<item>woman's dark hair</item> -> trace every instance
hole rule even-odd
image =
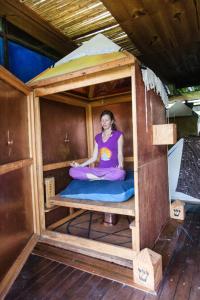
[[[100,118],[101,119],[104,115],[108,115],[110,117],[111,121],[113,121],[111,129],[113,130],[117,130],[117,128],[115,122],[114,114],[110,111],[109,110],[105,110],[101,113]],[[103,132],[103,127],[102,130]]]

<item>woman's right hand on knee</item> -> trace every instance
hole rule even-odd
[[[70,163],[71,168],[72,167],[76,167],[80,166],[79,163],[78,163],[74,161]]]

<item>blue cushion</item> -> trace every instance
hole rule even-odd
[[[127,200],[134,195],[134,179],[132,171],[127,171],[125,180],[112,181],[102,180],[96,180],[92,181],[86,180],[72,180],[71,182],[60,194],[61,197],[68,198],[86,200],[102,201],[111,202],[122,202]]]

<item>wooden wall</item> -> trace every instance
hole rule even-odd
[[[136,222],[139,222],[139,226],[140,248],[151,247],[153,246],[155,240],[160,232],[162,227],[166,222],[169,216],[168,184],[167,167],[167,146],[152,146],[152,125],[166,123],[165,110],[164,106],[159,96],[151,90],[146,94],[139,66],[136,64],[135,74],[136,86],[136,100],[135,107],[137,115],[135,125],[137,137],[137,157],[135,166],[135,170],[137,173],[136,179],[138,182],[134,184],[137,185],[136,190],[136,204],[139,208],[139,213]]]
[[[104,110],[108,110],[112,111],[115,117],[117,129],[123,132],[124,134],[124,156],[127,157],[132,157],[133,155],[133,136],[132,119],[132,115],[131,102],[123,102],[125,103],[109,104],[103,106],[95,107],[92,109],[93,119],[93,126],[94,138],[96,134],[101,132],[100,116],[101,114]]]
[[[42,147],[43,165],[60,162],[64,162],[70,160],[75,160],[80,158],[84,158],[88,156],[86,129],[86,113],[83,107],[74,106],[59,102],[44,99],[40,99],[40,104],[41,125]],[[56,194],[63,190],[69,183],[71,179],[69,176],[69,168],[61,168],[44,172],[44,177],[55,177],[55,190]]]
[[[3,164],[27,158],[29,153],[28,144],[28,130],[27,109],[26,96],[21,92],[17,90],[4,81],[0,80],[0,132],[1,130],[0,139],[0,164]],[[9,146],[8,139],[13,142]]]
[[[87,157],[87,145],[86,130],[85,109],[81,107],[74,106],[52,101],[42,99],[40,102],[41,120],[42,141],[43,159],[43,163],[46,164],[60,162],[68,160]]]
[[[29,168],[24,168],[19,170],[8,173],[0,176],[0,241],[1,245],[0,250],[0,279],[6,273],[25,245],[33,232],[33,221],[32,217],[31,196],[30,191],[31,187],[30,180]]]
[[[34,232],[33,223],[31,178],[30,167],[21,165],[16,168],[17,169],[8,168],[7,171],[1,173],[0,178],[0,281],[13,264],[15,260],[22,250],[33,233]],[[14,88],[9,84],[4,81],[0,80],[0,167],[3,167],[5,171],[10,162],[13,165],[19,161],[27,159],[27,162],[30,157],[28,133],[28,114],[27,97],[21,92]]]

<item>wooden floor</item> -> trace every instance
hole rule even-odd
[[[170,262],[168,256],[175,242],[175,237],[169,239],[170,233],[170,227],[162,236],[156,245],[154,249],[163,254],[163,262],[166,267],[163,281],[157,296],[151,295],[122,284],[97,276],[81,271],[63,263],[56,262],[52,260],[36,255],[31,255],[6,298],[7,300],[28,299],[42,300],[71,299],[77,300],[80,299],[105,299],[126,300],[130,299],[141,300],[167,300],[174,299],[183,300],[187,299],[192,300],[200,300],[200,206],[192,205],[187,208],[187,216],[184,224],[179,226],[176,234],[180,233],[176,247]]]

